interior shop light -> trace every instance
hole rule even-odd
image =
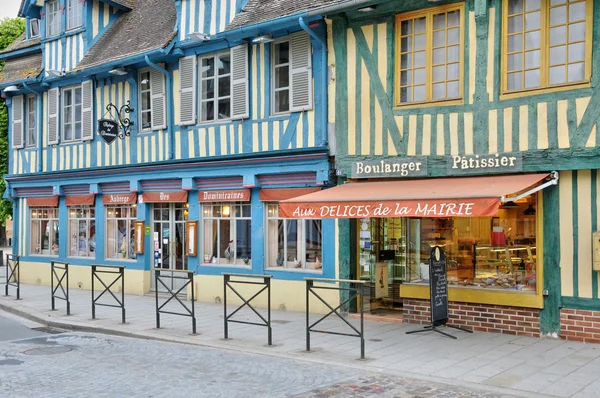
[[[513,201],[509,201],[504,203],[500,206],[501,209],[505,209],[518,208],[519,206],[518,204]]]
[[[531,203],[530,202],[527,208],[523,213],[525,215],[534,215],[536,214],[536,210],[535,209]]]

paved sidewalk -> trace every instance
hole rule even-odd
[[[161,315],[161,329],[156,329],[155,296],[126,295],[127,323],[121,324],[121,313],[119,308],[96,307],[96,320],[91,320],[91,291],[70,289],[71,315],[67,317],[65,301],[57,300],[57,311],[51,311],[51,290],[49,286],[21,285],[21,300],[15,300],[15,290],[10,287],[9,296],[4,296],[4,284],[1,284],[0,309],[54,327],[208,346],[327,364],[345,365],[352,368],[476,388],[482,388],[509,396],[523,396],[600,397],[600,345],[477,332],[472,334],[450,329],[447,332],[459,338],[455,340],[433,333],[405,335],[406,331],[417,329],[420,325],[365,321],[366,359],[360,360],[360,339],[351,337],[312,333],[310,353],[305,351],[306,318],[304,313],[280,311],[272,311],[273,346],[267,346],[267,328],[258,326],[231,323],[229,327],[229,340],[223,340],[223,305],[196,302],[197,335],[192,335],[190,317]],[[333,331],[348,332],[347,327],[339,320],[324,321],[323,328]],[[256,316],[247,310],[243,310],[236,319],[256,322]],[[360,325],[357,319],[347,319],[354,325]],[[321,315],[311,315],[311,322],[316,321]],[[6,268],[2,266],[0,273],[1,281]],[[180,311],[174,304],[170,310]]]

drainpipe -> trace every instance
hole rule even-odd
[[[320,86],[322,98],[324,98],[324,106],[321,107],[321,115],[320,115],[322,130],[323,128],[321,146],[328,146],[328,95],[327,79],[328,75],[327,66],[327,47],[325,42],[311,29],[307,25],[301,16],[298,20],[300,27],[310,35],[319,45],[322,57],[321,69],[322,73],[322,77],[320,81]]]
[[[166,80],[166,93],[167,99],[166,103],[167,111],[167,131],[169,135],[169,146],[168,159],[171,160],[174,158],[174,150],[173,146],[174,144],[173,121],[173,110],[171,106],[173,101],[172,96],[172,80],[170,75],[167,70],[160,67],[151,61],[147,55],[145,57],[145,62],[151,67],[156,70],[160,72],[165,76]]]
[[[37,139],[36,137],[37,145],[37,166],[36,171],[41,173],[43,161],[42,157],[43,133],[42,129],[43,107],[43,103],[42,94],[37,92],[32,89],[24,81],[23,88],[27,91],[36,95],[37,101],[37,115],[36,119],[37,123]]]

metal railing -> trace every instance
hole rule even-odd
[[[331,279],[323,278],[304,278],[306,282],[306,351],[310,351],[310,333],[313,332],[336,335],[355,337],[360,337],[361,355],[361,359],[365,358],[364,320],[363,291],[366,281],[356,280]],[[345,333],[315,329],[318,324],[332,314],[336,315],[347,325],[355,332],[353,333]],[[358,297],[359,298],[360,316],[360,331],[344,318],[338,310]],[[334,308],[315,291],[317,290],[328,290],[345,291],[349,293],[349,297],[336,307]],[[315,322],[310,325],[309,306],[311,293],[322,303],[331,310]],[[331,284],[336,282],[338,286],[316,286],[314,282]],[[349,287],[344,287],[339,284],[347,284]]]
[[[121,308],[122,316],[122,323],[126,323],[126,313],[124,301],[125,296],[124,289],[124,274],[125,266],[117,265],[91,265],[91,269],[92,313],[92,319],[95,319],[96,310],[96,306],[104,306],[108,307]],[[107,291],[119,305],[102,303],[98,302]],[[116,284],[120,279],[121,283],[121,299],[118,298],[111,289],[112,286]],[[103,275],[117,275],[108,286],[100,276]],[[95,279],[97,279],[104,288],[100,294],[96,296],[95,287]]]
[[[194,272],[189,270],[169,270],[155,269],[155,279],[156,315],[156,327],[160,329],[160,314],[167,314],[183,316],[188,316],[192,318],[192,330],[193,334],[196,334],[196,322],[194,304],[195,299],[193,277]],[[176,296],[189,285],[191,285],[191,293],[192,297],[191,304],[191,309]],[[180,313],[162,310],[174,297],[186,311],[186,313]],[[173,280],[188,280],[177,291],[173,292],[173,289],[169,288],[163,281],[163,278]],[[170,296],[166,301],[159,306],[159,296],[158,287],[159,281]],[[171,273],[171,275],[161,275],[162,271]],[[175,276],[185,274],[187,275],[185,277]]]
[[[52,310],[55,310],[55,299],[58,299],[66,301],[66,305],[67,315],[70,315],[69,285],[69,277],[68,275],[69,263],[65,262],[57,261],[51,261],[51,304]],[[63,296],[57,294],[57,292],[60,287]],[[56,281],[56,288],[55,285],[55,279]]]
[[[245,274],[223,273],[224,279],[224,338],[228,339],[228,322],[262,326],[266,326],[268,330],[268,345],[272,346],[271,308],[271,280],[272,276],[268,275],[255,275]],[[265,291],[267,292],[267,320],[252,306],[251,301]],[[262,323],[230,319],[245,306],[254,312],[262,321]],[[247,300],[231,285],[233,284],[246,284],[264,286]],[[227,292],[228,288],[232,291],[242,300],[243,304],[236,308],[231,314],[227,315]],[[231,277],[256,278],[262,279],[262,282],[238,280],[232,280]]]
[[[16,296],[18,301],[20,298],[20,256],[13,254],[6,254],[6,276],[5,295],[8,296],[9,294],[9,286],[16,288]]]

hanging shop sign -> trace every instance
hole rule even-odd
[[[134,125],[134,122],[128,117],[129,113],[134,112],[134,109],[130,107],[130,101],[126,101],[128,102],[119,108],[110,102],[106,107],[105,117],[99,120],[97,129],[98,133],[104,140],[107,144],[111,144],[117,137],[121,139],[130,136],[130,127]],[[105,118],[109,114],[112,119]],[[116,112],[116,117],[112,114]]]
[[[250,190],[246,189],[240,190],[225,190],[203,191],[198,191],[198,198],[199,202],[226,202],[249,201],[251,200]]]
[[[501,154],[477,155],[452,156],[447,158],[447,171],[449,175],[488,174],[518,172],[522,171],[522,153],[505,153]]]
[[[103,205],[122,205],[126,204],[127,205],[136,203],[137,195],[133,193],[134,194],[103,194]]]
[[[363,160],[353,162],[349,178],[381,178],[400,177],[404,178],[413,177],[427,176],[427,158],[423,157],[395,157],[395,158],[376,160]]]

